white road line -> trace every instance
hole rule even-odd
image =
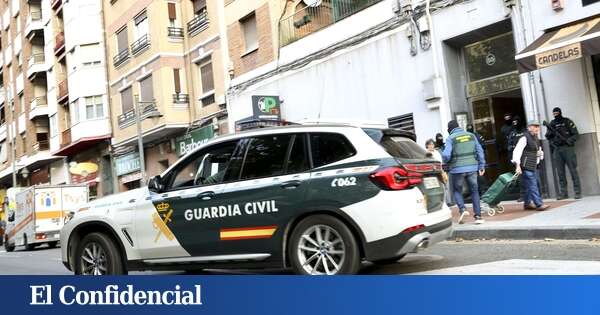
[[[487,263],[448,268],[415,273],[415,275],[600,275],[600,262],[596,261],[576,261],[554,260],[538,260],[512,259]]]

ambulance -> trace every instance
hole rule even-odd
[[[8,199],[9,207],[4,245],[7,252],[11,252],[18,246],[22,246],[27,250],[31,250],[37,246],[45,244],[52,248],[57,246],[60,239],[60,231],[65,223],[65,218],[70,211],[88,202],[88,187],[84,185],[67,185],[53,186],[42,185],[26,188],[9,188]]]
[[[74,211],[61,232],[61,248],[63,264],[76,274],[91,275],[123,274],[133,270],[177,270],[219,268],[286,268],[298,274],[315,275],[353,274],[358,272],[363,262],[393,263],[407,255],[447,239],[452,233],[451,213],[444,201],[442,166],[414,141],[414,134],[400,130],[339,124],[307,124],[254,130],[214,138],[183,157],[163,173],[151,179],[148,186],[95,200]]]

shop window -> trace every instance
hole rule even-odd
[[[102,96],[94,96],[90,97],[86,97],[85,99],[86,105],[86,119],[90,119],[103,118],[104,116],[103,103]]]
[[[245,49],[245,53],[247,53],[256,50],[259,46],[257,33],[256,16],[254,13],[240,21],[242,28],[244,37]]]

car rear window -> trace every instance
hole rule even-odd
[[[310,144],[314,168],[329,164],[354,156],[357,152],[348,139],[341,134],[329,133],[310,133]]]
[[[427,153],[425,149],[421,147],[411,139],[393,132],[379,129],[363,129],[374,141],[378,143],[393,157],[401,159],[422,159],[426,158]]]

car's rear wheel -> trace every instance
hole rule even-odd
[[[387,265],[396,263],[400,260],[404,258],[406,255],[407,254],[402,254],[402,255],[391,258],[384,259],[372,261],[372,263],[376,264],[377,265]]]
[[[111,238],[102,233],[91,233],[83,238],[76,251],[75,257],[75,273],[81,275],[118,275],[125,274],[125,270],[122,262],[120,258],[120,253],[117,246]]]
[[[318,275],[353,274],[357,273],[360,267],[360,255],[358,245],[356,240],[349,228],[341,221],[333,217],[326,215],[315,215],[302,220],[295,228],[290,239],[289,255],[293,269],[297,274]]]
[[[5,237],[4,244],[4,245],[6,252],[13,252],[15,249],[15,245],[13,244],[12,246],[9,242],[8,237]]]

